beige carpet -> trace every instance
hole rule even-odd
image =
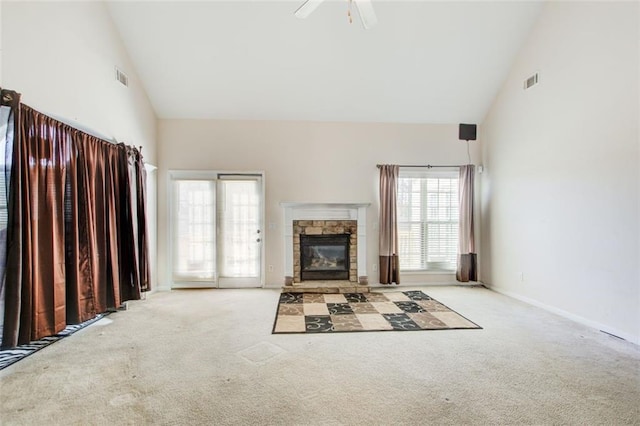
[[[548,424],[607,425],[640,424],[640,348],[482,288],[432,287],[419,289],[477,322],[485,329],[400,333],[271,334],[274,312],[280,294],[279,290],[186,290],[151,295],[148,300],[132,303],[129,310],[118,312],[0,372],[0,424],[62,424],[263,425],[305,425]]]

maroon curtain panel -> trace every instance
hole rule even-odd
[[[113,175],[119,177],[112,180],[113,195],[117,203],[114,207],[117,221],[112,229],[115,237],[112,241],[111,248],[118,250],[113,256],[117,261],[113,263],[114,272],[119,275],[118,306],[122,301],[140,299],[139,274],[137,267],[137,254],[135,233],[136,229],[133,206],[132,182],[130,173],[127,147],[123,144],[118,144],[119,150],[114,152],[113,163],[114,170]]]
[[[103,141],[78,131],[74,136],[78,146],[77,155],[73,157],[70,167],[76,171],[73,176],[70,193],[72,197],[70,204],[71,210],[68,220],[69,257],[67,261],[69,265],[67,281],[68,289],[67,303],[69,323],[81,323],[112,307],[118,306],[112,295],[114,291],[108,288],[119,284],[111,278],[109,271],[112,256],[108,248],[108,242],[111,238],[107,223],[114,214],[108,206],[114,204],[107,189],[111,174],[108,155],[109,150]]]
[[[136,205],[137,235],[137,269],[139,272],[139,286],[141,291],[145,292],[150,290],[150,281],[148,235],[146,193],[146,170],[141,153],[138,151],[129,157],[134,159],[134,168],[136,180],[136,193],[135,201]]]
[[[21,104],[13,150],[13,162],[9,208],[11,234],[8,240],[8,260],[6,280],[5,319],[3,330],[3,347],[26,343],[61,331],[66,327],[65,278],[64,198],[67,167],[70,151],[70,141],[59,122],[55,122]]]
[[[396,201],[397,203],[397,186],[399,166],[395,165],[380,165],[380,202],[379,225],[379,280],[381,284],[385,284],[400,283],[398,251],[397,212]]]
[[[131,149],[123,144],[116,145],[89,135],[36,111],[20,103],[16,108],[17,129],[13,145],[13,163],[9,196],[9,223],[7,241],[7,255],[5,313],[3,328],[2,348],[8,348],[57,333],[67,325],[83,322],[105,311],[119,307],[125,300],[140,299],[139,263],[149,263],[132,260],[147,252],[137,248],[133,221],[147,221],[138,217],[146,211],[138,208],[135,218],[132,212],[133,200],[141,195],[133,195],[128,171]]]
[[[475,248],[474,223],[474,191],[475,169],[475,165],[466,165],[460,167],[459,178],[459,250],[457,264],[456,279],[461,282],[477,281],[477,256]]]
[[[10,184],[12,190],[8,191],[8,219],[6,249],[5,279],[4,286],[5,296],[2,349],[6,349],[15,346],[17,341],[26,341],[30,340],[31,322],[30,308],[31,304],[31,296],[30,287],[22,285],[22,275],[23,249],[21,244],[23,231],[22,220],[22,204],[19,199],[19,195],[25,193],[24,182],[19,178],[22,174],[23,164],[19,161],[23,154],[19,151],[20,147],[20,94],[12,91],[2,90],[2,104],[11,107],[11,117],[13,121],[14,131],[11,157]],[[21,309],[25,305],[29,310]],[[25,324],[21,329],[18,324]]]

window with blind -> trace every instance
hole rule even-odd
[[[400,270],[405,271],[454,271],[456,267],[458,240],[459,207],[458,190],[458,170],[405,170],[401,169],[399,173],[397,201],[399,252]]]

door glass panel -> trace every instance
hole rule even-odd
[[[179,180],[174,182],[175,210],[173,249],[173,274],[174,281],[215,281],[215,180]]]
[[[218,204],[219,226],[219,271],[220,277],[237,278],[259,278],[260,274],[262,233],[260,228],[261,224],[260,206],[261,202],[260,191],[260,180],[256,178],[224,178],[219,181],[219,200]]]

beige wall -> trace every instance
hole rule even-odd
[[[484,158],[486,172],[483,176],[483,280],[496,289],[636,342],[640,342],[640,276],[639,221],[640,160],[638,125],[639,4],[632,2],[548,2],[483,124]],[[523,90],[523,80],[536,71],[540,71],[540,84],[527,91]]]
[[[103,2],[34,2],[30,1],[10,2],[4,1],[2,8],[2,87],[20,92],[24,103],[40,111],[77,123],[106,137],[137,146],[143,146],[143,153],[148,162],[155,163],[156,118],[142,85],[137,76]],[[130,85],[127,89],[115,80],[114,66],[121,68],[130,77]]]
[[[266,286],[279,287],[284,281],[283,208],[278,204],[282,202],[355,203],[372,203],[367,212],[368,224],[367,267],[371,284],[379,282],[377,272],[372,272],[372,265],[378,261],[377,232],[373,226],[378,220],[378,163],[413,164],[467,164],[466,143],[458,140],[457,125],[422,125],[248,121],[183,120],[161,120],[159,124],[159,259],[161,284],[166,287],[170,286],[165,265],[168,261],[167,170],[198,170],[265,171],[266,194],[265,265],[273,265],[274,271],[266,274]],[[455,278],[449,275],[423,275],[403,275],[403,282],[451,282]],[[479,142],[471,142],[472,161],[478,162]],[[274,223],[277,229],[268,229],[268,223]]]
[[[2,87],[20,92],[25,104],[103,137],[142,147],[145,162],[156,164],[156,117],[103,2],[38,2],[28,1],[12,2],[2,1],[1,27],[2,55],[1,67]],[[155,247],[156,224],[155,173],[149,173],[149,219],[151,247]],[[115,65],[128,74],[130,85],[127,89],[115,81]],[[152,269],[155,268],[155,250],[151,255]]]

